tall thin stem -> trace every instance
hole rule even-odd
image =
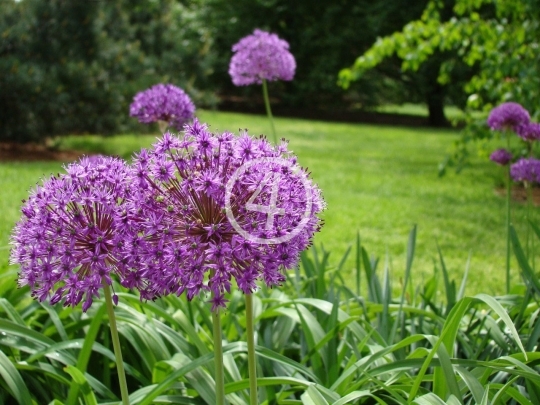
[[[507,185],[506,202],[506,293],[509,294],[510,292],[510,221],[511,223],[510,217],[511,213],[510,209],[511,195],[511,184],[510,165],[508,162],[507,167],[507,177],[506,181]],[[506,133],[507,143],[507,150],[510,150],[510,138],[508,133]]]
[[[216,309],[215,311],[212,311],[213,331],[214,346],[215,366],[216,401],[216,405],[225,405],[224,371],[222,341],[220,310]]]
[[[527,227],[527,254],[528,258],[530,258],[533,270],[535,270],[534,240],[534,236],[535,235],[531,236],[532,208],[533,204],[532,184],[526,183],[527,191]],[[531,158],[533,157],[533,142],[527,142],[528,146],[528,157]]]
[[[162,134],[164,134],[166,132],[168,125],[168,123],[167,122],[162,120],[158,120],[158,126],[161,133]]]
[[[263,79],[262,84],[263,94],[265,105],[267,115],[270,121],[272,133],[273,135],[274,144],[276,144],[277,146],[278,141],[274,125],[270,104],[268,93],[267,84],[266,79]]]
[[[102,281],[109,320],[111,334],[117,369],[122,402],[123,405],[129,405],[129,397],[121,349],[114,310],[112,299],[111,290],[107,282],[103,279]]]
[[[530,230],[531,228],[530,223],[531,219],[532,197],[532,184],[528,182],[525,182],[525,185],[527,197],[527,204],[526,217],[527,221],[526,244],[526,254],[528,259],[532,259],[531,240],[531,234]]]
[[[246,310],[246,335],[248,351],[248,365],[250,389],[250,405],[258,405],[257,379],[255,345],[254,337],[253,300],[252,294],[245,294]]]

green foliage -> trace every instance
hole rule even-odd
[[[465,102],[461,85],[472,73],[471,69],[462,63],[458,63],[459,58],[455,50],[441,45],[447,39],[440,31],[441,22],[451,20],[452,9],[450,0],[428,2],[421,19],[407,23],[401,30],[384,37],[379,37],[364,54],[357,58],[352,68],[340,70],[338,83],[346,89],[355,81],[360,79],[373,69],[396,57],[401,61],[401,74],[424,100],[429,108],[429,123],[434,126],[442,126],[447,124],[443,108],[445,103],[450,103],[461,107]],[[453,66],[451,74],[447,74],[446,80],[441,80],[440,70],[449,65]]]
[[[253,103],[261,100],[258,86],[234,87],[227,72],[233,44],[256,28],[271,30],[289,41],[297,63],[297,72],[294,81],[271,83],[271,97],[285,106],[305,109],[307,99],[311,108],[317,107],[332,110],[370,106],[385,103],[423,100],[426,89],[433,89],[430,94],[438,91],[431,67],[418,74],[399,75],[399,61],[391,59],[370,72],[345,94],[335,86],[336,72],[370,47],[377,37],[392,34],[409,21],[419,18],[428,0],[411,3],[405,0],[388,0],[376,2],[348,0],[326,4],[306,0],[290,2],[285,0],[257,1],[198,0],[189,2],[177,0],[157,0],[68,2],[61,0],[4,0],[0,17],[0,68],[4,74],[0,78],[0,112],[0,139],[15,142],[38,141],[46,137],[74,133],[111,133],[144,128],[128,117],[128,106],[134,94],[158,82],[171,82],[185,89],[199,107],[214,107],[219,97],[224,104],[238,99]]]
[[[271,83],[270,94],[288,106],[305,108],[307,99],[310,105],[328,109],[346,107],[353,103],[371,105],[390,100],[400,102],[410,95],[398,77],[392,76],[390,72],[395,69],[395,64],[389,64],[371,74],[349,91],[345,99],[341,90],[335,86],[335,76],[341,67],[370,46],[377,36],[389,34],[399,29],[409,21],[419,17],[427,1],[411,2],[402,0],[370,1],[347,0],[328,3],[305,0],[291,1],[284,0],[260,1],[244,0],[232,2],[225,0],[209,0],[204,3],[209,7],[208,19],[215,39],[215,51],[218,59],[215,68],[215,82],[221,94],[226,97],[239,96],[258,99],[261,93],[257,85],[240,88],[234,87],[227,72],[233,44],[256,28],[268,30],[275,32],[290,43],[291,51],[298,63],[294,80],[289,83]]]
[[[301,267],[289,273],[286,284],[278,289],[261,289],[254,297],[256,322],[259,399],[264,404],[404,404],[535,403],[540,390],[538,367],[540,356],[535,350],[539,332],[537,292],[496,298],[485,294],[467,298],[446,286],[446,295],[438,296],[432,279],[415,288],[406,276],[400,296],[393,296],[388,270],[377,271],[378,260],[371,259],[359,239],[351,254],[357,257],[358,280],[370,290],[368,296],[358,295],[343,283],[343,258],[337,267],[328,266],[329,253],[317,248],[303,254]],[[7,298],[0,300],[0,373],[1,403],[49,403],[119,404],[118,391],[103,302],[97,300],[85,315],[77,308],[50,307],[31,300],[25,287],[22,294],[12,294],[14,273],[0,279],[0,289],[8,291]],[[212,331],[210,307],[202,296],[189,303],[182,297],[169,296],[153,302],[141,302],[137,295],[115,286],[121,300],[116,309],[132,404],[214,404]],[[240,292],[233,292],[222,322],[223,327],[226,393],[230,404],[248,404],[244,300]],[[414,227],[409,236],[406,274],[413,271],[416,231]],[[538,277],[531,273],[524,273],[524,277]]]
[[[496,272],[478,274],[482,266],[466,267],[462,277],[456,280],[443,238],[434,253],[438,260],[423,280],[419,274],[427,267],[418,258],[422,246],[415,227],[410,231],[403,258],[396,266],[389,254],[379,260],[367,247],[375,244],[366,235],[346,238],[355,242],[334,265],[332,253],[319,246],[302,255],[300,268],[289,271],[284,287],[261,290],[254,295],[256,320],[259,398],[262,404],[327,404],[537,403],[540,396],[538,341],[540,334],[538,295],[539,279],[515,232],[513,236],[514,251],[524,285],[514,281],[516,294],[499,297],[482,294],[465,296],[470,273],[484,282]],[[86,315],[76,308],[39,304],[31,299],[27,288],[15,288],[16,270],[0,270],[0,404],[119,404],[119,392],[104,302],[97,300]],[[214,381],[212,323],[207,296],[188,303],[184,297],[171,296],[152,302],[141,302],[137,295],[115,285],[121,303],[116,309],[132,404],[213,404]],[[374,165],[376,150],[395,151],[373,167],[374,179],[362,178],[363,191],[376,182],[377,201],[396,200],[402,216],[407,205],[385,187],[393,176],[407,185],[413,195],[431,197],[424,207],[445,203],[433,181],[430,144],[453,138],[452,133],[404,130],[281,119],[278,126],[290,136],[292,149],[313,168],[313,178],[329,183],[323,189],[343,196],[348,183],[341,177],[360,169],[343,165],[344,156],[355,164],[363,158],[362,176],[367,176],[369,165]],[[230,404],[248,404],[248,392],[244,296],[234,291],[223,317],[226,391]],[[59,163],[0,164],[3,189],[4,240],[18,214],[16,204],[27,193],[23,187],[35,183],[40,174],[58,171]],[[267,121],[259,117],[200,112],[215,130],[223,130],[241,122],[256,132],[263,132]],[[485,194],[491,191],[483,174],[473,186],[461,177],[459,183],[444,186],[466,194],[468,188]],[[108,147],[116,148],[126,138],[135,150],[154,141],[154,137],[115,137]],[[328,245],[348,228],[361,228],[346,210],[342,224],[324,242]],[[455,221],[465,220],[458,208],[465,200],[448,198]],[[470,209],[477,216],[486,201],[473,194],[477,204]],[[405,180],[408,171],[424,177]],[[102,147],[92,138],[82,138],[95,147]],[[533,225],[535,236],[540,240],[540,229]],[[358,216],[360,204],[350,204]],[[431,194],[411,184],[422,184]],[[393,224],[394,235],[402,232]],[[333,134],[338,134],[342,142],[336,142]],[[384,174],[381,167],[394,168]],[[65,140],[81,142],[81,137]]]
[[[353,66],[341,71],[339,77],[340,84],[345,87],[391,56],[396,54],[402,61],[402,71],[417,71],[438,55],[447,55],[436,71],[439,83],[444,86],[455,82],[459,78],[466,79],[459,82],[467,95],[466,105],[469,110],[469,129],[465,132],[454,157],[454,162],[458,167],[462,166],[465,145],[471,140],[477,140],[492,136],[474,120],[473,110],[486,112],[502,101],[513,101],[521,103],[537,120],[540,116],[540,79],[537,73],[540,69],[538,54],[540,25],[538,0],[522,1],[506,0],[502,1],[486,0],[475,1],[461,0],[450,1],[432,0],[426,8],[421,19],[409,23],[401,31],[377,40],[370,49],[357,58]],[[447,10],[450,3],[454,6],[449,16]],[[473,74],[462,75],[467,71]]]
[[[173,0],[152,1],[148,0],[107,2],[98,1],[82,2],[69,2],[58,0],[3,1],[0,17],[0,69],[5,73],[0,78],[0,109],[3,113],[0,122],[0,140],[19,142],[42,140],[46,137],[72,133],[109,133],[136,127],[136,121],[129,117],[129,105],[134,94],[158,82],[174,82],[187,90],[197,103],[210,100],[200,90],[210,72],[211,58],[207,49],[211,42],[208,31],[198,16],[197,3],[186,6]]]

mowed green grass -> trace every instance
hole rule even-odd
[[[420,285],[430,277],[438,260],[437,243],[440,247],[451,275],[459,284],[471,252],[468,293],[486,292],[496,294],[503,293],[505,260],[504,211],[505,201],[494,192],[494,178],[500,175],[499,168],[485,158],[473,160],[472,167],[457,175],[451,172],[445,177],[437,178],[437,166],[459,136],[458,131],[367,125],[331,123],[304,120],[276,118],[275,123],[279,136],[287,138],[301,165],[309,168],[315,181],[322,190],[328,206],[323,215],[325,222],[323,229],[315,238],[315,244],[331,252],[330,262],[337,265],[349,245],[353,244],[358,232],[369,254],[380,258],[379,272],[387,261],[397,285],[405,268],[405,252],[409,232],[416,223],[418,228],[416,250],[413,266],[413,284]],[[7,268],[9,232],[19,216],[19,207],[28,190],[43,176],[60,171],[62,164],[54,162],[1,162],[0,169],[2,223],[0,223],[0,273]],[[149,146],[156,140],[154,135],[120,135],[115,137],[81,136],[64,138],[60,147],[130,157],[133,151]],[[267,117],[206,111],[200,111],[197,115],[215,131],[247,129],[251,135],[269,134],[270,129]],[[522,235],[525,206],[515,206],[515,220]],[[344,268],[344,275],[354,283],[354,261],[350,257]],[[512,270],[514,282],[519,283],[517,266],[514,261]]]
[[[374,111],[385,113],[390,113],[420,116],[427,118],[429,114],[427,105],[421,104],[404,103],[400,105],[390,104],[379,106],[374,108]],[[453,106],[447,106],[444,108],[447,119],[451,120],[464,120],[466,115],[464,111],[457,107]],[[485,114],[481,112],[473,112],[472,115],[476,118],[481,119]]]

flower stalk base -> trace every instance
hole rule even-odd
[[[129,397],[122,356],[121,349],[114,311],[110,287],[105,280],[102,281],[109,321],[110,328],[117,369],[120,389],[121,393],[122,405],[129,405]]]
[[[511,197],[511,179],[510,166],[511,165],[507,164],[507,176],[506,183],[507,181],[506,206],[506,293],[509,294],[510,292],[510,253],[511,255],[510,246],[510,225],[511,221],[510,217],[511,213],[510,209]],[[507,141],[507,145],[508,151],[510,148],[510,138],[508,133],[506,135]]]
[[[262,83],[263,95],[265,104],[266,112],[270,122],[272,134],[273,134],[273,140],[275,145],[277,145],[278,141],[274,125],[270,104],[268,93],[267,85],[267,81],[263,78]]]
[[[252,294],[245,294],[246,310],[246,335],[248,351],[248,365],[250,389],[250,405],[257,405],[258,403],[257,381],[256,358],[255,352],[254,331],[253,298]]]
[[[224,373],[222,339],[220,312],[221,310],[217,309],[212,312],[213,330],[215,365],[216,405],[225,405]]]

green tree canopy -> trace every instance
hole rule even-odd
[[[540,0],[454,0],[452,10],[452,15],[449,19],[444,11],[448,4],[442,0],[431,0],[420,19],[409,23],[400,31],[377,40],[374,45],[359,57],[351,68],[343,69],[339,75],[339,83],[345,87],[391,56],[396,54],[402,61],[402,71],[416,71],[426,64],[438,53],[448,53],[453,56],[443,61],[437,71],[438,81],[441,85],[450,83],[464,66],[470,67],[472,73],[463,84],[463,88],[467,95],[467,106],[471,109],[487,111],[500,102],[512,100],[522,104],[538,117],[540,101],[540,55],[539,51],[540,31]]]
[[[294,80],[290,82],[272,83],[271,94],[289,107],[345,108],[352,104],[373,105],[397,98],[404,99],[405,88],[402,84],[402,77],[392,74],[400,67],[392,61],[371,72],[356,84],[349,92],[345,93],[335,85],[335,76],[343,65],[368,48],[379,35],[386,35],[400,29],[409,21],[419,18],[428,0],[411,2],[407,0],[386,0],[374,2],[370,0],[347,0],[328,2],[321,2],[309,0],[240,0],[232,2],[228,0],[204,0],[209,11],[207,21],[213,32],[214,48],[218,61],[213,79],[221,96],[252,98],[260,95],[260,89],[251,86],[240,88],[234,87],[228,74],[229,61],[232,55],[231,46],[241,38],[251,33],[257,28],[273,32],[289,42],[291,52],[298,63]]]
[[[82,132],[109,133],[124,130],[137,124],[129,115],[129,105],[135,93],[159,82],[171,82],[184,88],[198,103],[205,95],[199,90],[204,87],[212,70],[211,56],[207,51],[211,41],[208,31],[199,15],[198,1],[185,5],[175,0],[66,1],[62,0],[4,0],[0,14],[0,114],[0,139],[18,142],[41,140],[48,136]]]
[[[272,83],[271,94],[285,106],[310,109],[318,107],[340,111],[351,106],[367,106],[390,102],[427,100],[432,116],[443,122],[442,105],[450,89],[438,81],[442,63],[448,59],[442,51],[414,69],[400,73],[400,61],[396,56],[383,58],[360,78],[360,64],[351,71],[356,81],[346,93],[335,85],[335,76],[341,67],[369,49],[378,36],[388,35],[401,29],[408,21],[419,19],[429,0],[413,2],[406,0],[344,0],[337,2],[314,2],[310,0],[240,0],[233,2],[226,0],[119,0],[115,1],[3,0],[0,15],[0,139],[16,141],[38,140],[48,136],[82,132],[107,133],[127,130],[138,124],[128,116],[128,107],[134,93],[159,82],[170,82],[184,88],[199,106],[215,103],[214,93],[226,101],[240,98],[251,102],[260,97],[260,90],[254,86],[239,88],[233,86],[227,72],[233,44],[256,28],[275,32],[289,42],[298,65],[293,82]]]

